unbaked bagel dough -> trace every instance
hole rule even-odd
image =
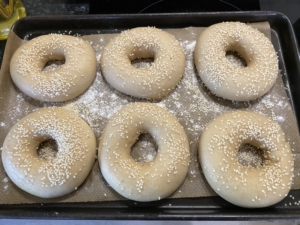
[[[154,99],[161,98],[174,89],[182,77],[185,69],[185,57],[183,49],[173,35],[159,29],[151,27],[140,27],[125,31],[113,38],[105,47],[102,53],[100,61],[101,69],[103,75],[109,84],[119,91],[126,94],[137,97],[142,98]],[[134,67],[131,63],[131,61],[138,58],[154,58],[154,60],[150,67],[138,68]]]
[[[184,180],[188,171],[190,156],[188,139],[183,128],[174,116],[164,109],[150,103],[133,103],[124,107],[113,116],[106,125],[100,140],[98,156],[101,171],[105,179],[114,190],[125,197],[133,200],[145,202],[150,201],[159,200],[168,196],[176,190]],[[152,161],[145,163],[136,161],[130,156],[131,148],[137,140],[140,134],[148,132],[156,142],[158,149],[156,155]]]
[[[36,111],[24,117],[15,124],[9,132],[4,141],[2,152],[2,162],[6,172],[10,179],[21,189],[33,195],[44,198],[52,198],[65,195],[77,189],[84,181],[94,165],[96,153],[96,140],[94,134],[86,122],[71,111],[61,108],[51,107],[53,108],[44,108]],[[59,147],[55,157],[46,159],[38,156],[37,150],[40,143],[50,139],[54,139]]]
[[[200,163],[205,176],[208,182],[217,193],[226,200],[236,205],[249,208],[254,208],[270,206],[282,200],[288,193],[292,185],[293,169],[293,157],[289,143],[285,140],[285,135],[280,126],[275,122],[262,114],[246,111],[234,111],[222,115],[218,117],[209,124],[201,134],[200,139],[198,153]],[[264,161],[263,165],[258,167],[250,166],[243,166],[238,160],[237,156],[239,149],[243,144],[250,144],[259,148],[264,151]]]
[[[95,53],[90,44],[80,38],[67,35],[55,34],[50,34],[37,37],[27,42],[16,50],[10,62],[10,72],[13,81],[20,90],[30,97],[43,101],[58,102],[66,101],[74,98],[83,93],[92,83],[96,75],[96,58]],[[65,63],[58,68],[52,71],[43,71],[44,67],[47,62],[53,60],[65,60]]]
[[[200,77],[209,90],[215,94],[226,99],[237,101],[249,101],[260,97],[267,93],[273,86],[277,78],[279,72],[277,55],[271,42],[265,35],[252,27],[240,22],[225,22],[212,25],[207,28],[200,34],[195,47],[194,59]],[[229,61],[226,57],[226,51],[235,51],[245,59],[248,65],[244,68],[240,68]]]

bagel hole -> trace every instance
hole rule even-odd
[[[37,153],[38,157],[45,160],[50,160],[55,158],[57,154],[58,150],[58,146],[55,140],[54,139],[50,139],[45,141],[44,141],[38,146]]]
[[[251,168],[259,168],[264,166],[266,159],[265,151],[253,145],[247,143],[240,146],[240,147],[237,154],[238,162],[243,166]]]
[[[65,64],[65,59],[61,60],[51,60],[46,63],[43,69],[44,72],[51,72],[56,70],[60,68],[61,66]]]
[[[155,158],[158,148],[158,147],[152,136],[149,134],[145,133],[140,135],[134,145],[132,146],[130,156],[137,162],[145,163],[153,161],[154,157]]]
[[[240,68],[244,68],[247,67],[247,62],[238,52],[234,51],[226,51],[226,57],[229,62]]]
[[[154,57],[152,58],[137,58],[133,60],[131,60],[132,67],[133,65],[136,68],[143,68],[150,67],[151,65],[154,61]]]

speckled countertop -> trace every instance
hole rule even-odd
[[[24,0],[22,1],[26,9],[27,13],[28,16],[43,15],[73,15],[88,14],[89,12],[89,0],[50,0],[46,1],[32,0]]]

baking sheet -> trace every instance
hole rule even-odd
[[[257,13],[251,13],[251,14],[243,12],[244,13],[226,13],[206,14],[186,15],[188,14],[182,15],[173,15],[175,16],[171,18],[169,17],[165,17],[165,19],[163,23],[167,24],[166,27],[169,24],[173,24],[174,21],[177,21],[180,26],[182,26],[182,24],[186,24],[187,19],[189,22],[189,24],[193,24],[196,18],[202,18],[202,20],[196,20],[199,21],[209,21],[204,23],[210,23],[213,21],[217,21],[224,20],[224,18],[234,18],[230,20],[253,21],[258,21],[264,18],[268,19],[270,20],[272,25],[274,25],[275,23],[274,29],[278,28],[278,24],[277,26],[275,21],[274,23],[274,18],[275,16],[278,20],[278,17],[283,18],[282,15],[278,15],[275,13],[267,13],[261,12]],[[185,200],[182,199],[178,201],[169,201],[167,202],[172,202],[174,204],[168,204],[168,206],[162,206],[165,208],[172,208],[173,210],[173,217],[169,215],[169,218],[174,218],[179,215],[180,215],[180,217],[188,218],[190,214],[190,218],[194,218],[198,216],[194,214],[194,213],[196,209],[208,207],[211,208],[212,205],[218,206],[223,205],[223,207],[227,205],[220,199],[215,200],[215,197],[213,201],[212,201],[205,198],[199,199],[199,198],[195,201],[191,201],[187,199]],[[132,211],[128,212],[127,210],[125,217],[124,214],[120,217],[120,214],[118,215],[111,213],[114,211],[111,211],[111,212],[105,215],[100,212],[98,212],[101,218],[110,218],[115,217],[119,218],[124,217],[122,218],[133,216],[134,213]],[[143,21],[142,23],[148,23],[148,22],[153,24],[153,21],[156,21],[156,24],[160,24],[161,18],[164,18],[164,15],[151,15],[151,17],[147,17],[147,16],[143,19],[150,18],[151,21],[147,20],[147,22]],[[153,210],[148,211],[147,209],[147,212],[151,212],[152,217],[150,218],[158,218],[156,213],[159,213],[161,215],[166,215],[167,217],[168,212],[164,210],[162,211],[160,210],[156,212],[153,212]],[[295,49],[291,48],[293,49],[289,49],[291,55],[289,65],[294,64],[295,64],[293,57],[293,53],[295,52]],[[85,215],[88,216],[88,215],[92,215],[94,211],[92,210],[85,210],[84,208],[80,208],[81,211],[85,211]],[[282,38],[280,40],[279,38],[280,45],[284,47],[285,48],[287,44]],[[181,207],[185,208],[186,207],[193,209],[192,211],[188,210],[189,211],[184,211],[180,213],[180,210]],[[292,45],[294,45],[293,41],[293,38],[291,42],[291,37],[287,38],[286,37],[287,42]],[[21,209],[21,213],[29,215],[30,210],[26,210],[26,212]],[[116,208],[122,207],[122,203],[121,205],[117,203],[112,205]],[[110,208],[112,204],[100,204],[104,207],[106,206]],[[291,68],[288,66],[286,71],[295,70],[295,67]],[[120,26],[124,25],[124,20],[120,20]],[[159,205],[164,205],[166,201],[160,201]],[[290,57],[285,55],[287,53],[283,53],[283,54],[285,58],[285,60]],[[273,30],[272,34],[276,36],[278,31],[278,29],[275,33]],[[21,28],[19,28],[19,30],[26,29],[26,25]],[[72,207],[72,205],[68,205],[64,204],[64,207]],[[42,21],[48,21],[49,24],[49,20],[43,18],[42,17]],[[148,206],[152,206],[157,204],[154,203],[152,204],[148,204]],[[42,215],[38,212],[35,212],[35,215]],[[178,19],[180,16],[182,23],[180,23]],[[281,63],[284,67],[286,62],[282,62]],[[116,16],[112,19],[117,21]],[[136,23],[136,20],[132,20],[131,22]],[[54,215],[54,216],[63,215],[63,213],[61,214]],[[49,210],[48,208],[44,208],[45,211]],[[54,18],[60,20],[63,18]],[[205,22],[196,22],[200,24]],[[118,16],[118,18],[122,18],[122,16]],[[284,34],[280,33],[280,37]],[[50,216],[53,214],[49,213],[51,214],[46,214]],[[83,215],[79,215],[76,217],[80,217]],[[15,210],[19,207],[14,207]],[[2,214],[4,209],[1,209]],[[180,214],[176,214],[175,211],[179,213]],[[106,16],[109,17],[111,20],[111,16]],[[100,20],[104,18],[102,17],[101,16]],[[291,34],[287,32],[288,36],[289,35]],[[79,25],[81,24],[79,23],[75,23]],[[35,32],[33,32],[33,35],[35,35]],[[13,215],[14,213],[15,212],[10,213]],[[217,216],[218,212],[215,212],[216,214]],[[77,215],[73,214],[71,215],[75,216]],[[67,20],[71,18],[66,18]],[[280,56],[281,55],[282,53],[279,53]],[[64,214],[65,216],[69,214]],[[219,213],[221,213],[222,214],[221,210]],[[125,18],[125,22],[126,24],[126,20]],[[279,43],[275,43],[275,44],[279,44]],[[295,73],[291,73],[292,75]],[[291,84],[293,85],[293,81]],[[142,212],[140,210],[140,212],[138,214]],[[277,216],[280,214],[276,214]],[[20,35],[20,31],[19,34],[17,35]],[[128,23],[127,26],[129,26]],[[176,210],[174,208],[175,206]],[[137,216],[137,214],[134,215]],[[54,19],[53,17],[52,20]],[[50,22],[51,24],[51,19]],[[170,25],[173,26],[175,25]],[[292,192],[295,193],[297,192]],[[93,207],[95,206],[94,204]],[[202,205],[201,207],[199,206]],[[254,217],[257,218],[259,217]]]
[[[190,168],[184,183],[180,187],[170,198],[179,198],[202,197],[217,195],[211,189],[204,177],[198,162],[197,151],[199,137],[202,131],[211,120],[226,112],[238,109],[243,109],[260,112],[267,115],[279,123],[284,129],[296,157],[300,151],[300,139],[295,126],[296,122],[284,88],[280,73],[274,87],[263,97],[254,101],[246,102],[232,102],[213,95],[203,84],[194,66],[194,49],[197,38],[205,28],[188,27],[181,29],[168,29],[167,31],[175,36],[185,51],[187,61],[183,78],[172,93],[153,103],[163,107],[176,116],[185,129],[190,143],[191,157]],[[75,112],[89,124],[98,140],[105,125],[111,116],[127,104],[134,101],[146,101],[122,94],[111,87],[104,79],[98,66],[96,79],[86,92],[73,100],[62,103],[48,103],[35,100],[27,96],[16,88],[9,78],[10,73],[4,73],[0,76],[7,77],[6,82],[1,83],[2,94],[5,100],[1,103],[4,107],[0,111],[0,122],[3,128],[9,128],[21,118],[33,111],[42,107],[57,106],[64,107]],[[5,185],[1,193],[2,203],[7,204],[61,202],[77,202],[123,200],[125,199],[115,192],[105,181],[101,175],[96,161],[93,170],[82,186],[76,191],[66,196],[55,199],[44,199],[35,197],[20,190],[14,185],[6,175],[2,167],[0,178]],[[80,37],[89,42],[95,51],[97,60],[99,62],[102,50],[109,40],[117,34],[97,34]],[[144,158],[151,153],[148,148],[152,149],[145,138],[139,142],[140,147],[144,147],[144,151],[136,149],[137,158]],[[264,22],[249,25],[257,28],[271,39],[271,34],[269,24]],[[16,47],[25,42],[17,38],[12,31],[9,36],[15,41],[7,43]],[[300,187],[298,179],[294,179],[293,189]],[[6,133],[0,132],[0,143],[4,140]],[[10,64],[5,57],[3,68]],[[57,64],[51,64],[50,69],[57,68]],[[232,55],[227,57],[234,62],[235,57]],[[142,61],[138,65],[148,64]],[[13,53],[6,50],[7,55]],[[277,37],[273,37],[275,43]],[[295,172],[299,172],[297,166]]]

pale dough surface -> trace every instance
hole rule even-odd
[[[113,116],[106,125],[100,140],[98,156],[101,171],[104,177],[111,187],[120,194],[129,199],[146,202],[149,201],[159,200],[168,196],[174,192],[182,183],[187,175],[190,158],[189,143],[187,137],[183,128],[175,117],[166,110],[151,103],[133,103],[124,107]],[[152,161],[145,163],[135,161],[130,155],[131,148],[142,133],[149,133],[155,141],[158,147],[157,153]]]
[[[51,107],[53,108],[44,108],[36,111],[24,117],[15,124],[7,135],[3,145],[2,154],[2,162],[6,172],[10,179],[20,188],[33,195],[44,198],[52,198],[62,196],[76,190],[86,178],[92,168],[95,161],[96,151],[96,140],[94,134],[87,123],[71,111],[61,108]],[[57,142],[58,150],[55,157],[51,157],[44,155],[44,158],[38,157],[37,150],[41,143],[49,139],[53,139]]]
[[[77,37],[67,35],[51,34],[37,37],[27,42],[16,50],[10,62],[10,73],[13,81],[20,90],[30,97],[43,101],[58,102],[66,101],[74,98],[83,93],[92,83],[96,75],[96,68],[97,66],[95,53],[90,44]],[[55,70],[49,71],[44,71],[44,67],[50,60],[65,60],[65,63]]]
[[[220,116],[211,122],[201,134],[199,143],[198,154],[202,169],[207,180],[216,193],[228,201],[236,205],[249,208],[264,207],[272,205],[282,200],[288,193],[292,185],[293,169],[293,158],[290,146],[286,140],[285,135],[281,128],[276,122],[261,114],[248,111],[233,111]],[[264,151],[264,161],[263,165],[258,167],[244,166],[238,162],[237,154],[239,149],[244,144],[250,144],[259,148]]]
[[[109,84],[122,93],[141,98],[155,99],[163,97],[174,89],[182,77],[185,69],[186,60],[183,49],[174,36],[167,32],[153,27],[140,27],[125,31],[111,40],[105,47],[102,53],[100,61],[101,69],[103,75]],[[132,65],[131,61],[139,58],[154,58],[154,60],[149,67],[137,68]]]
[[[249,101],[260,97],[267,93],[273,86],[278,75],[278,61],[276,52],[271,42],[264,34],[252,27],[240,22],[225,22],[210,26],[201,33],[197,40],[194,57],[196,66],[200,77],[211,92],[223,98],[235,101]],[[246,60],[247,66],[242,68],[230,62],[226,57],[226,51],[235,51]]]

